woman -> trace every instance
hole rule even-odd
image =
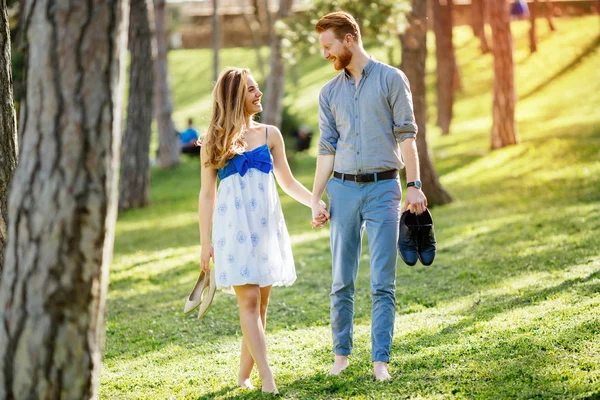
[[[206,274],[210,272],[209,260],[213,257],[217,287],[227,290],[233,289],[237,297],[243,336],[238,384],[251,389],[250,374],[255,363],[262,382],[262,392],[277,393],[277,389],[267,357],[265,338],[266,315],[272,286],[290,286],[296,278],[290,242],[272,172],[283,190],[294,199],[307,206],[311,207],[311,193],[293,177],[286,159],[283,138],[278,128],[253,121],[253,116],[262,110],[261,99],[262,93],[248,69],[227,68],[221,74],[213,91],[214,108],[212,118],[201,151],[201,186],[199,202],[201,250],[201,268]],[[330,216],[323,212],[320,219],[324,220]],[[221,181],[216,191],[217,176]]]

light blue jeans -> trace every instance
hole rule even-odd
[[[372,351],[372,361],[389,362],[394,327],[395,311],[395,286],[398,232],[401,198],[401,187],[398,178],[369,183],[359,183],[333,178],[327,183],[327,192],[330,202],[331,228],[332,274],[331,306],[330,310],[334,354],[339,355],[350,355],[352,350],[353,338],[354,292],[362,244],[362,236],[366,227],[370,254],[370,273],[372,304],[372,325],[371,329]]]

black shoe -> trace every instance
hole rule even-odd
[[[432,264],[434,260],[436,252],[436,241],[432,216],[428,209],[426,209],[422,214],[418,216],[419,227],[418,232],[418,250],[419,258],[422,264],[428,266]]]
[[[418,235],[418,225],[417,214],[413,214],[407,210],[401,215],[399,226],[399,230],[398,251],[403,261],[410,266],[414,266],[419,258],[418,249],[419,236]]]

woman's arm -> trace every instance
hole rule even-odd
[[[204,163],[208,159],[208,155],[204,145],[201,149],[201,187],[199,195],[199,224],[201,247],[201,267],[207,274],[210,270],[210,258],[214,256],[214,251],[211,242],[211,228],[215,202],[216,190],[217,170],[209,167],[205,167]]]
[[[284,192],[297,201],[308,207],[312,207],[312,193],[299,182],[294,177],[290,169],[286,156],[283,138],[281,132],[274,126],[269,126],[268,146],[271,150],[274,162],[274,172],[277,180]]]

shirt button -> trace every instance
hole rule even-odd
[[[358,168],[358,172],[361,172],[363,170],[359,169]]]
[[[360,154],[360,151],[357,151],[356,155],[357,153],[357,155]]]

